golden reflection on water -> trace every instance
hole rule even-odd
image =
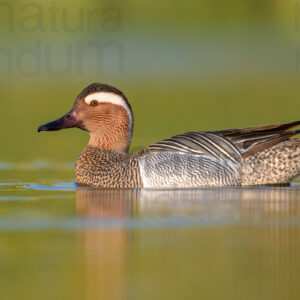
[[[263,218],[269,216],[273,217],[288,216],[295,214],[299,214],[300,210],[299,200],[300,198],[300,190],[286,190],[278,188],[279,189],[237,189],[203,190],[162,191],[158,192],[154,191],[142,191],[138,203],[138,214],[148,215],[165,214],[185,215],[194,216],[210,216],[216,218],[228,217],[237,218],[242,220],[246,218]]]
[[[128,276],[128,244],[130,240],[130,233],[127,229],[121,228],[110,230],[104,230],[106,229],[81,231],[78,234],[78,240],[83,249],[84,257],[85,257],[83,278],[85,283],[84,288],[85,299],[125,299],[127,294]],[[116,190],[105,190],[101,191],[91,190],[78,190],[76,193],[76,206],[78,215],[91,218],[125,218],[130,216],[130,198],[128,193]]]
[[[298,282],[300,266],[298,258],[300,247],[300,237],[299,224],[292,223],[300,216],[300,190],[284,188],[258,189],[170,190],[159,191],[143,190],[76,190],[76,210],[79,216],[102,220],[108,218],[141,220],[156,217],[162,218],[167,217],[178,218],[178,227],[165,228],[161,227],[149,229],[137,228],[131,230],[123,227],[106,230],[102,229],[85,230],[78,233],[79,247],[83,249],[84,269],[84,288],[86,299],[170,299],[196,298],[205,296],[226,299],[294,299],[300,292]],[[182,217],[201,218],[206,221],[203,226],[184,227],[180,221]],[[226,221],[223,225],[217,221]]]

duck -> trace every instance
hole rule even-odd
[[[240,129],[227,129],[216,131],[210,131],[188,132],[174,136],[150,145],[139,152],[128,154],[132,136],[134,121],[131,105],[122,91],[110,85],[99,83],[92,83],[79,94],[71,110],[62,117],[38,127],[38,132],[45,131],[55,131],[68,128],[77,128],[87,131],[90,136],[88,144],[78,157],[75,166],[76,183],[80,186],[89,186],[95,188],[148,188],[152,189],[197,188],[233,186],[286,185],[300,175],[300,139],[294,137],[300,130],[291,130],[300,125],[300,121],[284,124],[258,126]]]

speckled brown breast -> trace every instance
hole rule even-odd
[[[141,177],[139,173],[138,160],[136,155],[128,155],[109,150],[103,150],[95,147],[87,146],[77,159],[76,166],[76,179],[77,183],[87,185],[94,187],[113,188],[123,188],[142,187]]]

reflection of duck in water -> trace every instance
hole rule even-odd
[[[76,203],[77,213],[83,216],[96,217],[112,217],[123,218],[131,216],[131,205],[132,201],[136,198],[138,194],[138,190],[124,189],[106,189],[102,190],[88,189],[77,189],[76,192]]]
[[[300,174],[300,139],[289,139],[300,131],[290,131],[290,129],[300,124],[300,121],[288,124],[253,127],[245,129],[233,129],[205,132],[192,132],[181,134],[149,146],[141,152],[129,155],[128,151],[131,140],[133,125],[133,116],[131,108],[124,94],[117,89],[107,85],[95,83],[84,89],[79,95],[71,111],[58,120],[48,123],[39,127],[38,131],[48,131],[76,127],[86,130],[90,133],[90,142],[78,158],[76,165],[76,182],[96,187],[107,187],[122,188],[135,187],[158,188],[185,188],[211,186],[240,186],[288,183]]]
[[[116,226],[107,230],[106,227],[89,228],[88,230],[81,230],[76,233],[78,244],[81,248],[84,255],[83,266],[85,267],[81,271],[84,282],[84,299],[125,299],[128,292],[128,262],[130,255],[129,250],[131,233],[127,229],[120,226]],[[116,190],[91,190],[76,190],[76,206],[77,214],[81,216],[93,218],[103,218],[122,219],[130,216],[130,195],[125,193],[125,191],[121,194]]]
[[[221,189],[200,189],[168,190],[148,190],[144,189],[140,190],[122,189],[117,190],[109,189],[100,190],[90,189],[78,189],[76,192],[76,198],[77,214],[90,217],[105,217],[122,219],[130,217],[136,217],[140,218],[150,216],[197,216],[212,217],[216,219],[224,217],[234,218],[271,216],[283,216],[300,215],[300,207],[299,203],[300,193],[300,189],[294,188],[276,188],[254,189],[230,188],[225,188]]]

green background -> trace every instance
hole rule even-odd
[[[299,78],[298,65],[300,61],[297,46],[300,35],[298,31],[298,9],[296,3],[291,1],[220,1],[216,2],[203,1],[166,1],[162,3],[142,1],[85,1],[35,2],[17,1],[0,6],[1,37],[0,62],[1,81],[0,100],[1,109],[0,127],[1,145],[0,160],[8,162],[37,160],[73,162],[87,142],[87,134],[75,129],[37,135],[37,126],[57,118],[69,110],[80,91],[91,82],[101,82],[110,84],[122,90],[127,96],[132,105],[136,120],[132,146],[134,150],[172,135],[192,130],[213,130],[292,121],[299,119]]]

